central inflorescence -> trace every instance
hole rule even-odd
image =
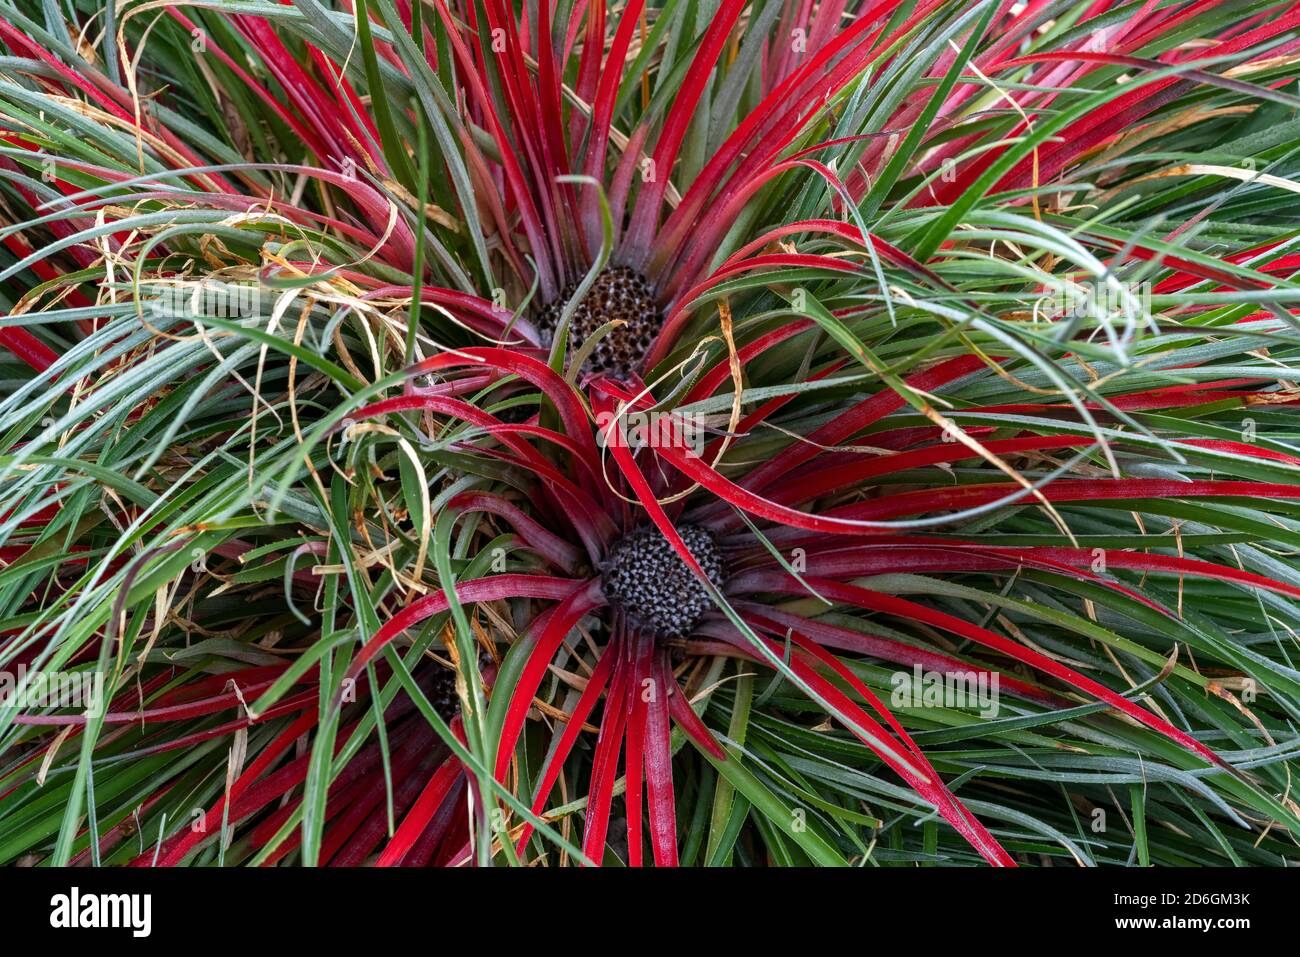
[[[600,327],[614,320],[622,320],[625,324],[604,335],[583,365],[583,372],[604,372],[625,379],[635,370],[650,348],[661,324],[661,318],[648,281],[638,272],[626,266],[608,266],[600,272],[572,315],[567,345],[570,356]],[[575,282],[566,287],[559,299],[547,305],[539,318],[539,325],[550,344],[566,305],[576,292],[579,284]]]
[[[658,529],[646,528],[630,533],[616,543],[603,567],[603,585],[607,599],[626,612],[636,625],[664,638],[681,638],[689,635],[702,617],[714,604],[705,587]],[[685,525],[676,530],[701,568],[715,586],[721,587],[724,580],[723,551],[711,533],[699,526]]]

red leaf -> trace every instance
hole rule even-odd
[[[993,649],[1054,677],[1108,704],[1144,725],[1176,742],[1213,765],[1230,768],[1218,755],[1189,735],[1102,685],[1043,655],[986,629],[953,616],[896,596],[887,595],[861,587],[823,579],[809,578],[808,583],[827,598],[868,610],[882,612],[935,627]],[[774,573],[771,588],[801,594],[804,588],[792,578]]]
[[[583,586],[583,582],[553,577],[512,574],[503,574],[458,583],[455,589],[459,601],[467,603],[522,597],[558,600],[564,599]],[[365,666],[390,642],[408,628],[448,609],[447,595],[441,591],[419,598],[396,614],[375,633],[361,650],[349,669],[346,677],[355,680]]]
[[[495,776],[503,781],[506,768],[522,730],[528,709],[561,643],[584,616],[606,602],[598,580],[593,579],[584,585],[580,585],[572,591],[546,616],[545,623],[536,639],[529,637],[535,644],[529,651],[528,659],[512,691],[498,746]]]
[[[648,721],[646,731],[645,767],[651,840],[656,867],[676,867],[678,862],[676,813],[672,771],[671,735],[669,709],[672,698],[681,698],[670,665],[667,650],[654,651],[653,695],[648,703]]]
[[[534,815],[540,815],[568,756],[576,742],[586,721],[606,687],[613,669],[614,655],[608,648],[600,656],[570,717],[542,772],[531,810]],[[522,854],[525,845],[533,832],[532,825],[526,823],[518,842],[518,851]]]
[[[462,769],[459,761],[452,756],[441,763],[403,819],[388,844],[374,864],[378,867],[398,866],[420,837],[450,791]]]
[[[629,705],[628,675],[625,661],[618,657],[615,661],[615,672],[611,689],[607,699],[596,746],[588,792],[588,802],[585,816],[583,854],[599,867],[603,859],[617,765]]]

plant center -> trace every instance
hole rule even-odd
[[[584,373],[605,372],[620,378],[627,378],[635,371],[648,351],[661,325],[661,318],[648,281],[638,272],[626,266],[608,266],[597,275],[593,284],[574,311],[570,324],[567,346],[570,357],[599,328],[617,319],[624,323],[602,337],[582,366]],[[544,307],[538,324],[550,345],[566,305],[576,292],[579,284],[575,282],[566,287],[560,298]]]
[[[603,587],[608,600],[625,611],[635,624],[661,637],[679,638],[689,636],[702,616],[715,606],[704,585],[690,569],[661,532],[653,528],[635,530],[617,542],[603,566]],[[720,587],[724,579],[723,552],[711,533],[698,526],[684,525],[676,530],[713,585]]]

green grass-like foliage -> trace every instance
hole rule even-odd
[[[578,4],[381,0],[167,4],[0,0],[0,676],[29,676],[0,691],[0,864],[313,865],[1286,865],[1295,858],[1300,655],[1300,282],[1300,15],[1290,3],[697,0]],[[640,528],[662,536],[689,572],[683,525],[707,528],[726,553],[725,572],[705,586],[712,609],[682,634],[657,634],[605,592],[602,570],[619,538]],[[22,699],[23,682],[45,673],[103,678],[105,709]],[[913,694],[914,668],[998,678],[997,705]],[[600,298],[613,266],[644,277],[651,299],[630,323]],[[668,421],[666,447],[626,448],[619,430],[639,413]],[[688,424],[702,427],[701,456],[672,444]],[[628,358],[595,373],[592,356]]]

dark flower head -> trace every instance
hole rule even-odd
[[[625,613],[634,625],[659,637],[688,637],[705,613],[714,607],[707,588],[660,533],[652,528],[639,528],[625,535],[613,544],[601,569],[601,582],[606,599]],[[722,549],[709,531],[699,526],[682,525],[676,531],[692,557],[716,588],[724,584],[724,559]]]
[[[663,319],[645,278],[626,266],[609,266],[599,272],[590,288],[579,301],[570,320],[567,343],[570,353],[576,352],[580,346],[611,322],[620,324],[602,334],[581,370],[587,373],[610,373],[624,380],[640,366],[662,324]],[[544,344],[550,345],[560,323],[567,304],[577,292],[579,284],[575,281],[566,287],[560,298],[545,307],[539,319]]]

